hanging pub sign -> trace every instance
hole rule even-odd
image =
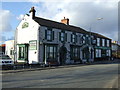
[[[29,46],[30,44],[29,49],[32,50],[37,50],[37,40],[31,40],[33,41],[29,41]]]

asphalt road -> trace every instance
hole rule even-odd
[[[13,73],[3,74],[2,77],[2,88],[118,88],[118,64],[102,64],[98,65],[91,65],[81,66],[65,68],[60,68],[44,70],[33,71],[23,72]]]

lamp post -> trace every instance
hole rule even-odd
[[[92,31],[91,33],[92,28],[91,30],[92,27],[90,25],[90,32],[89,30],[90,34],[90,44],[89,42],[90,47],[92,46],[92,41],[91,37]],[[92,53],[90,49],[92,48],[90,48],[89,49],[89,53],[90,51],[89,55],[89,59],[92,59]],[[102,20],[104,18],[97,18],[97,20]]]

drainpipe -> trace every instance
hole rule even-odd
[[[17,59],[17,27],[15,31],[14,42],[14,65],[16,63]]]
[[[40,36],[39,38],[40,32],[40,26],[38,27],[37,36],[37,55],[38,63],[40,63]]]

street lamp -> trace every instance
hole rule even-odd
[[[104,18],[97,18],[97,20],[102,20]]]
[[[91,43],[92,42],[92,39],[91,39],[91,33],[93,33],[91,32],[92,29],[91,29],[91,26],[90,26],[90,31],[89,32],[90,32],[90,44],[89,45],[90,45],[90,47],[91,47],[92,44]],[[91,50],[91,48],[89,48],[89,51],[90,51],[89,58],[92,59],[92,54],[91,54],[92,52],[90,50]],[[103,18],[97,18],[97,20],[102,20]],[[90,54],[91,54],[91,55]]]

